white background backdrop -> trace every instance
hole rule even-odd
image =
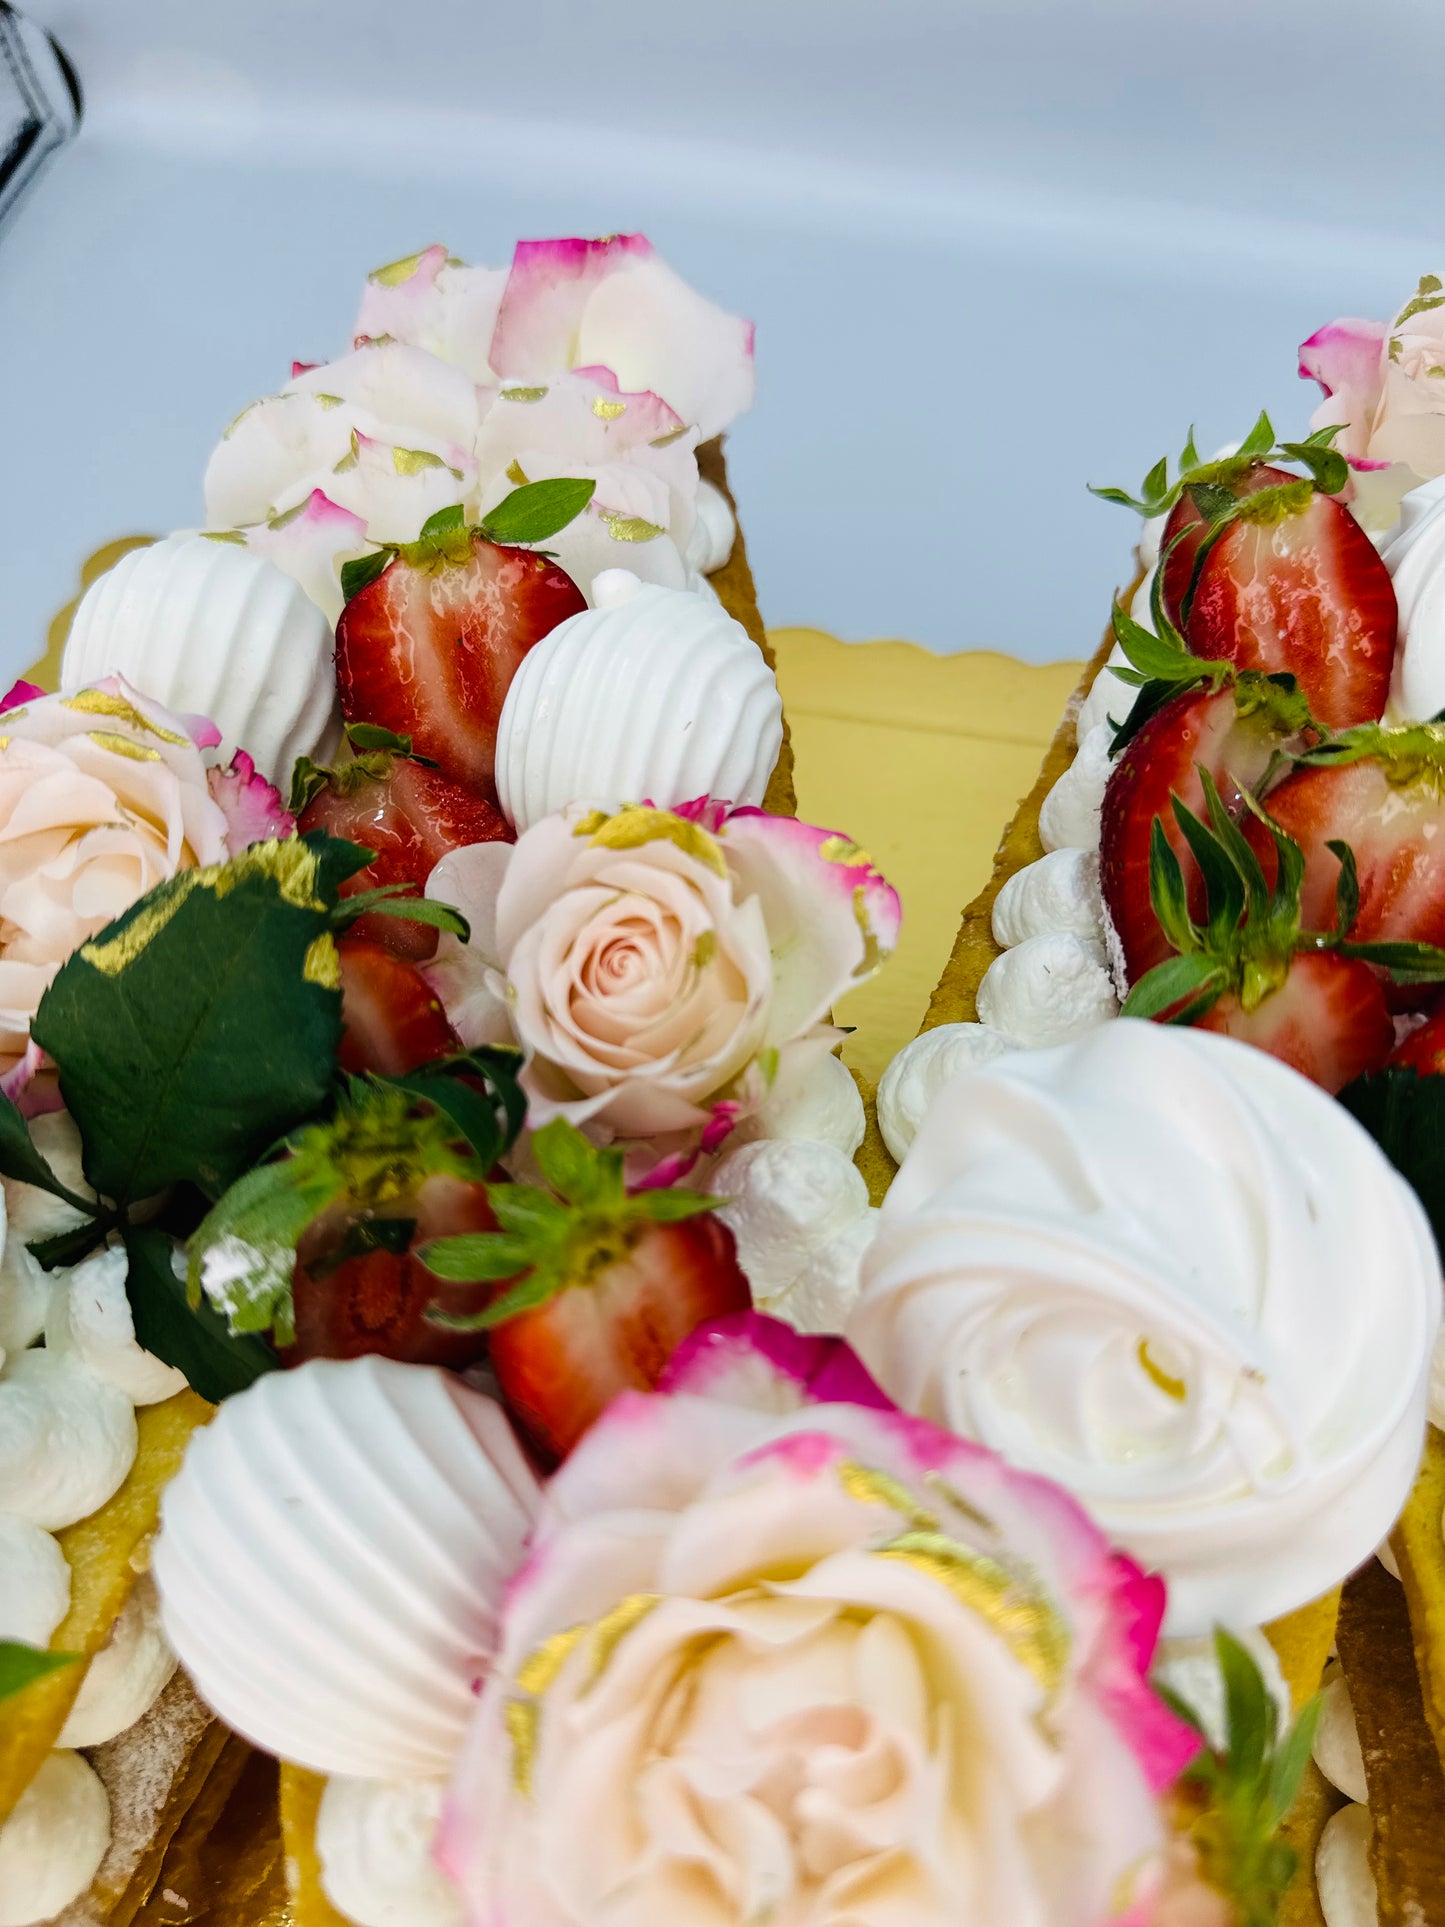
[[[523,0],[27,0],[70,50],[88,95],[87,125],[0,238],[0,521],[7,567],[0,669],[29,661],[83,554],[115,534],[195,523],[204,460],[222,425],[290,368],[344,349],[364,271],[438,238],[467,258],[502,262],[515,236],[643,228],[686,276],[758,323],[760,401],[729,447],[767,620],[824,626],[852,639],[898,634],[941,651],[994,646],[1040,661],[1084,654],[1098,635],[1130,535],[1126,517],[1085,495],[1086,480],[1135,482],[1195,419],[1204,445],[1240,432],[1262,404],[1299,429],[1315,396],[1293,373],[1296,343],[1335,314],[1393,312],[1422,272],[1445,261],[1445,8],[1436,0],[811,0]]]

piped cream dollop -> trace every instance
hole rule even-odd
[[[526,654],[506,694],[497,738],[496,777],[501,807],[519,831],[572,802],[610,804],[647,801],[666,808],[707,795],[753,806],[761,804],[782,744],[782,708],[772,671],[752,638],[719,604],[688,591],[645,583],[625,569],[598,574],[593,584],[594,607],[565,620]]]
[[[886,1202],[848,1333],[876,1378],[901,1404],[1073,1489],[1110,1537],[1169,1580],[1169,1632],[1205,1633],[1213,1623],[1260,1625],[1316,1597],[1368,1557],[1393,1522],[1414,1478],[1424,1432],[1429,1357],[1440,1319],[1440,1262],[1417,1198],[1347,1112],[1275,1058],[1215,1035],[1122,1019],[1065,1048],[1008,1055],[954,1080],[932,1104]]]

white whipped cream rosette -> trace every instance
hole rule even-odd
[[[848,1335],[881,1383],[903,1405],[1070,1487],[1116,1541],[1169,1580],[1169,1632],[1269,1621],[1315,1598],[1366,1558],[1394,1522],[1415,1474],[1424,1433],[1429,1357],[1440,1319],[1440,1263],[1419,1202],[1359,1126],[1314,1086],[1267,1055],[1214,1035],[1123,1020],[1061,1049],[1008,1055],[950,1082],[928,1112],[888,1198]]]

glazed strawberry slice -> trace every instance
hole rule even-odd
[[[376,852],[372,862],[341,886],[343,897],[388,885],[406,885],[420,896],[432,869],[450,850],[477,843],[513,840],[513,831],[495,805],[475,789],[444,775],[434,764],[413,754],[410,738],[374,726],[353,725],[349,732],[361,754],[334,769],[321,768],[303,758],[293,780],[291,806],[302,834],[317,828]],[[437,930],[412,919],[368,912],[352,926],[352,931],[412,960],[423,961],[436,952]]]
[[[1170,806],[1176,797],[1197,815],[1206,807],[1202,773],[1207,772],[1232,818],[1245,814],[1245,792],[1254,794],[1281,753],[1300,750],[1316,739],[1307,707],[1297,691],[1269,678],[1248,672],[1175,695],[1148,719],[1122,750],[1106,786],[1101,815],[1100,876],[1104,901],[1123,962],[1126,982],[1132,983],[1173,954],[1149,896],[1153,824],[1158,820],[1182,869],[1192,916],[1204,914],[1204,886],[1199,867]]]
[[[1171,809],[1207,882],[1207,914],[1201,923],[1189,913],[1182,870],[1159,823],[1152,839],[1151,890],[1159,922],[1178,954],[1141,978],[1124,1003],[1124,1014],[1218,1030],[1274,1054],[1331,1092],[1385,1063],[1394,1034],[1381,977],[1385,971],[1419,981],[1445,981],[1445,951],[1422,944],[1364,944],[1347,938],[1354,907],[1354,865],[1347,845],[1337,844],[1337,901],[1333,929],[1309,930],[1301,925],[1299,893],[1304,861],[1297,843],[1274,824],[1266,825],[1274,845],[1276,880],[1272,888],[1239,825],[1232,822],[1212,779],[1203,775],[1208,824],[1176,800]]]
[[[625,1194],[620,1150],[595,1150],[567,1121],[558,1119],[536,1132],[531,1148],[554,1193],[520,1185],[494,1188],[490,1202],[504,1229],[500,1235],[437,1240],[421,1252],[437,1275],[456,1284],[516,1280],[480,1317],[467,1323],[491,1332],[490,1358],[505,1399],[539,1450],[551,1459],[562,1458],[617,1394],[654,1386],[676,1347],[702,1323],[749,1307],[752,1298],[728,1229],[710,1213],[710,1200],[674,1188]]]
[[[1397,607],[1390,574],[1372,542],[1347,509],[1302,477],[1237,498],[1225,519],[1213,526],[1180,627],[1190,649],[1199,657],[1231,660],[1237,667],[1294,674],[1316,717],[1329,728],[1341,729],[1380,718],[1388,696],[1397,636]]]
[[[385,562],[379,573],[360,587],[350,564],[342,585],[352,589],[336,628],[336,671],[343,717],[408,735],[417,751],[437,764],[447,777],[492,795],[495,743],[503,702],[517,667],[529,649],[563,620],[585,609],[585,598],[570,577],[547,557],[494,536],[519,525],[538,541],[572,518],[576,507],[551,524],[507,514],[508,506],[530,491],[520,488],[480,527],[466,528],[459,508],[431,518],[418,540],[368,559]],[[532,489],[572,489],[566,500],[579,506],[591,496],[591,483],[531,484]]]
[[[1300,911],[1306,924],[1321,925],[1332,916],[1338,864],[1329,844],[1344,841],[1354,854],[1359,902],[1348,935],[1361,942],[1416,941],[1445,946],[1445,725],[1422,724],[1393,729],[1364,726],[1318,747],[1269,796],[1269,817],[1301,847],[1305,864]],[[1269,878],[1274,875],[1274,849],[1267,827],[1255,822],[1245,831]]]
[[[462,1049],[440,1001],[416,965],[369,939],[348,934],[337,941],[342,993],[343,1033],[337,1060],[340,1068],[352,1074],[371,1073],[395,1076],[458,1053]]]

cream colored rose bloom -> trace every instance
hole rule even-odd
[[[73,694],[44,697],[0,715],[0,1069],[10,1069],[27,1049],[31,1021],[45,991],[66,958],[148,891],[185,868],[225,860],[227,818],[208,791],[204,759],[181,722],[116,677]]]
[[[1155,1699],[1144,1678],[1161,1607],[1161,1587],[1109,1548],[1065,1494],[886,1406],[844,1346],[749,1317],[701,1333],[674,1359],[668,1394],[617,1399],[548,1486],[530,1554],[508,1591],[500,1649],[454,1773],[436,1849],[477,1927],[1101,1927],[1132,1905],[1165,1840],[1157,1794],[1197,1749],[1197,1739]]]

